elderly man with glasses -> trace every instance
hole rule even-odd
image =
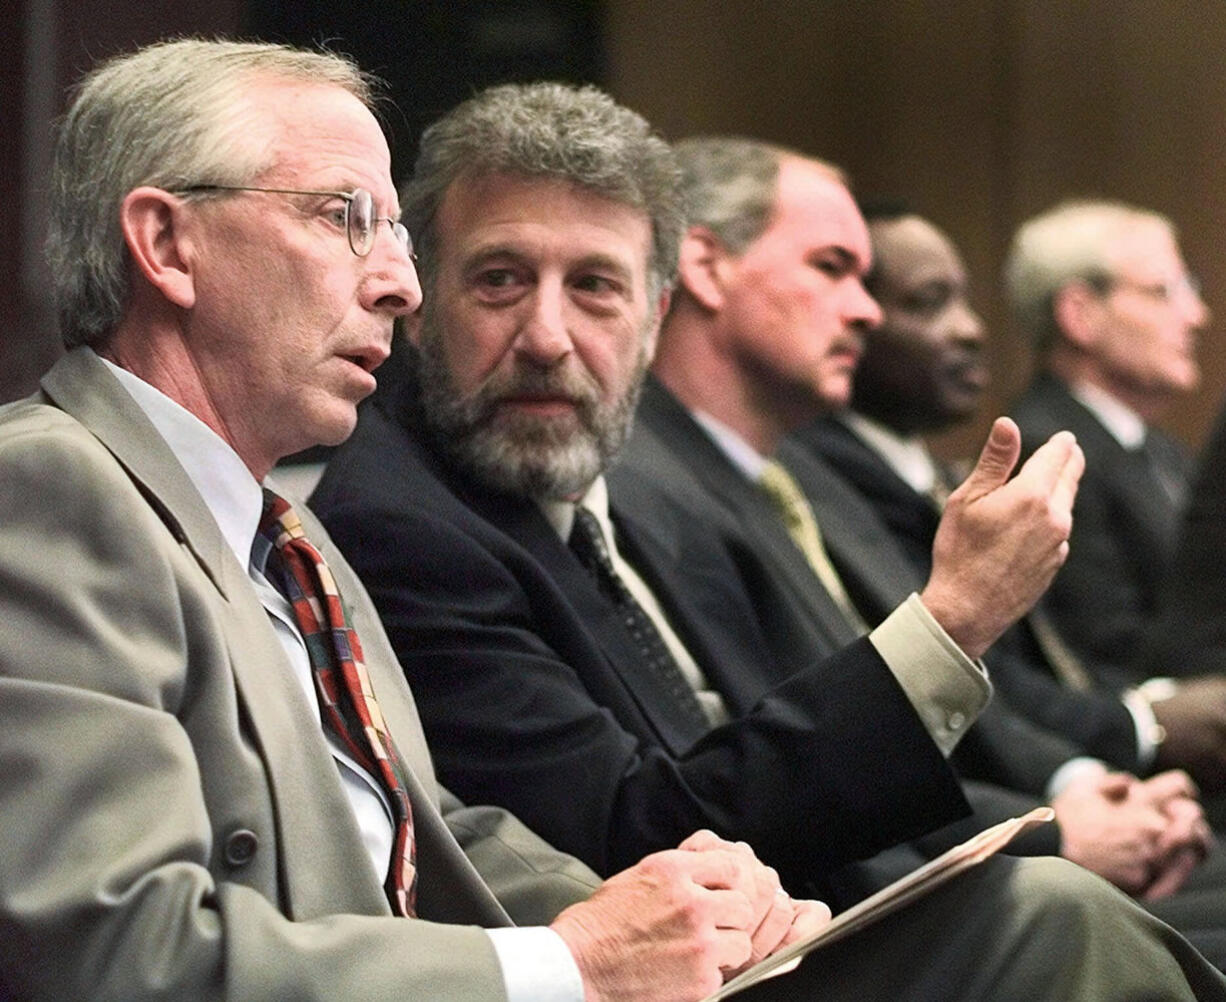
[[[57,137],[49,246],[67,355],[45,376],[39,395],[0,410],[0,892],[0,999],[482,1000],[698,1000],[749,960],[826,921],[824,905],[791,900],[750,850],[702,832],[599,885],[592,871],[547,846],[503,810],[463,807],[436,782],[411,696],[363,589],[309,513],[278,495],[267,473],[286,453],[346,438],[389,350],[394,320],[422,301],[369,83],[346,59],[274,45],[179,40],[105,63],[83,81]]]
[[[1192,462],[1181,445],[1153,424],[1172,401],[1198,387],[1197,332],[1209,322],[1210,313],[1183,261],[1172,221],[1154,212],[1114,202],[1075,201],[1061,204],[1024,223],[1016,233],[1006,265],[1006,290],[1018,326],[1032,338],[1038,357],[1038,375],[1011,412],[1022,430],[1024,451],[1033,449],[1057,428],[1073,430],[1086,456],[1086,468],[1075,506],[1069,556],[1043,601],[1062,639],[1095,683],[1123,693],[1136,715],[1154,721],[1143,733],[1142,756],[1160,764],[1191,764],[1202,783],[1218,789],[1226,785],[1226,682],[1215,677],[1186,682],[1182,694],[1163,676],[1187,674],[1182,664],[1157,665],[1138,656],[1150,645],[1157,626],[1160,586],[1171,565]],[[1190,744],[1179,737],[1187,733],[1202,736]]]

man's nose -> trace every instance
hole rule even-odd
[[[870,330],[879,326],[883,318],[881,307],[869,293],[860,280],[853,280],[851,284],[845,309],[845,318],[847,322],[864,330]]]
[[[551,283],[542,283],[537,286],[530,299],[527,312],[516,335],[514,347],[517,352],[541,366],[551,366],[571,352],[573,345],[566,315],[564,295],[562,290]]]
[[[390,227],[379,227],[373,247],[366,260],[369,269],[363,289],[364,304],[368,309],[389,312],[396,316],[412,314],[422,303],[422,290],[414,261],[408,249],[394,234]]]

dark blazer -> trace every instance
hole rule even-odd
[[[693,518],[713,527],[764,617],[764,634],[779,658],[795,657],[798,651],[830,653],[854,633],[798,550],[766,496],[739,471],[681,405],[655,380],[647,381],[632,438],[609,478],[613,498],[632,504],[647,485],[664,490],[691,512]],[[969,781],[964,786],[981,825],[1038,803],[1050,774],[1079,751],[1074,745],[1031,725],[995,698],[958,747],[958,767]],[[861,613],[874,625],[921,584],[870,508],[848,487],[835,497],[811,497],[831,556]],[[785,450],[780,454],[805,488],[812,457]],[[1058,834],[1052,825],[1032,847],[1037,851],[1057,851]],[[940,843],[929,839],[929,851]]]
[[[1171,571],[1162,592],[1158,624],[1151,634],[1141,665],[1142,673],[1152,676],[1226,673],[1226,471],[1226,410],[1223,410],[1201,457],[1181,525]]]
[[[1181,506],[1153,473],[1142,452],[1125,450],[1090,411],[1073,398],[1065,385],[1049,374],[1039,375],[1011,411],[1023,434],[1023,457],[1031,454],[1052,434],[1064,428],[1073,431],[1086,457],[1086,467],[1075,502],[1069,555],[1043,602],[1068,644],[1105,683],[1119,688],[1145,675],[1136,669],[1136,657],[1156,617],[1160,584],[1171,567]],[[1183,448],[1158,429],[1150,428],[1147,446],[1169,472],[1168,479],[1186,483],[1191,464]]]
[[[791,441],[819,456],[835,473],[870,503],[912,565],[925,579],[931,571],[932,543],[942,515],[935,502],[917,492],[897,475],[885,460],[847,425],[836,417],[827,416],[792,434]]]
[[[668,690],[647,673],[619,617],[533,502],[474,489],[419,436],[411,403],[403,396],[365,409],[354,437],[335,454],[311,502],[366,583],[412,683],[439,773],[454,790],[520,810],[533,829],[607,873],[707,826],[726,836],[746,840],[792,882],[820,883],[831,869],[958,818],[967,810],[957,782],[887,667],[865,641],[824,660],[799,651],[794,666],[767,662],[756,619],[718,547],[706,545],[706,529],[656,494],[637,507],[613,509],[622,547],[663,600],[671,621],[736,718],[702,736],[677,719]]]
[[[1042,726],[1063,735],[1086,752],[1127,771],[1138,771],[1135,722],[1121,701],[1111,692],[1078,692],[1060,683],[1025,620],[1006,633],[985,658],[994,682],[1015,709]],[[940,516],[934,502],[902,480],[876,450],[839,419],[828,416],[809,426],[792,437],[797,446],[821,457],[827,464],[825,481],[814,485],[817,495],[833,490],[836,480],[850,485],[872,506],[914,568],[920,581],[931,573],[931,549]]]
[[[145,415],[95,355],[82,349],[63,357],[44,379],[39,396],[0,409],[0,759],[0,831],[4,832],[0,887],[0,995],[16,998],[269,998],[462,999],[503,997],[502,971],[488,939],[476,927],[548,921],[565,905],[589,895],[596,875],[550,848],[501,809],[463,807],[436,782],[410,694],[362,587],[309,512],[303,512],[306,533],[324,551],[362,639],[371,680],[404,763],[417,841],[420,921],[394,920],[364,847],[314,709],[308,705],[249,579],[185,471]]]

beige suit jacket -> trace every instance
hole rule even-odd
[[[63,358],[44,379],[41,395],[0,409],[0,940],[0,986],[21,998],[316,1000],[371,999],[491,1000],[503,997],[501,969],[481,926],[546,922],[564,906],[589,895],[598,880],[581,865],[549,848],[503,811],[463,806],[437,786],[412,698],[363,588],[302,505],[306,533],[322,548],[351,607],[382,709],[408,767],[418,843],[420,920],[393,919],[362,845],[317,718],[296,682],[256,594],[184,471],[143,414],[92,352],[76,351]]]

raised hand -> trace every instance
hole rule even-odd
[[[1012,419],[997,418],[971,475],[950,495],[933,546],[933,572],[921,596],[926,607],[969,657],[979,657],[1013,623],[1027,612],[1042,594],[1067,556],[1073,503],[1085,460],[1071,433],[1061,432],[1053,436],[1009,479],[1020,454],[1020,434]]]

